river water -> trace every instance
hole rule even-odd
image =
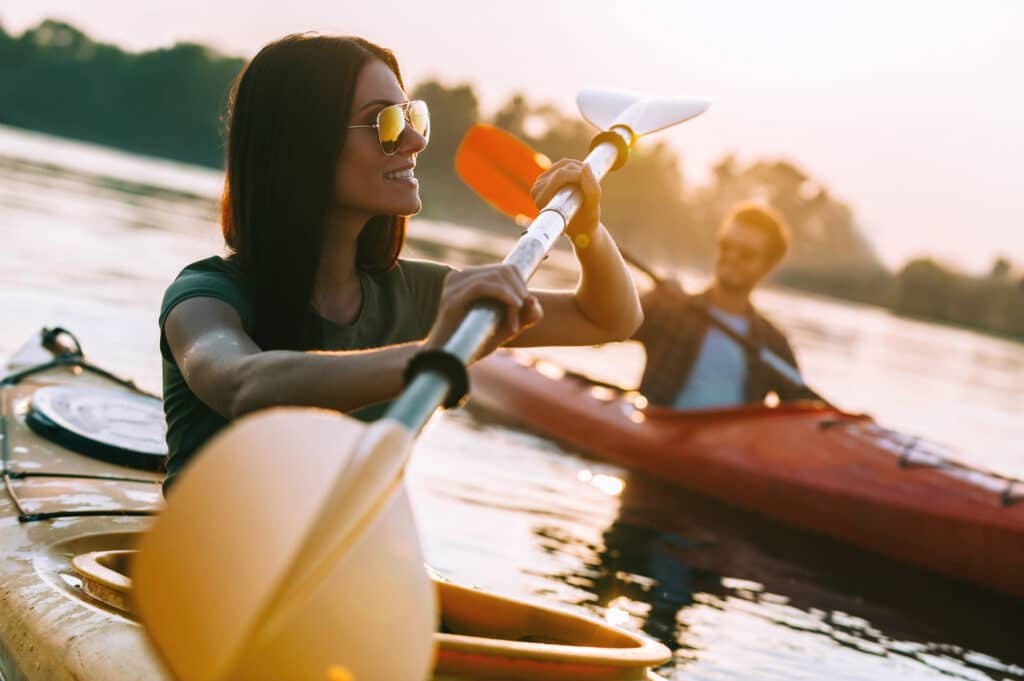
[[[434,418],[418,442],[407,476],[429,562],[454,580],[583,612],[656,636],[674,651],[674,659],[660,671],[671,679],[1024,679],[1024,603],[806,533],[561,448],[473,412],[453,411]],[[156,315],[163,289],[186,263],[221,251],[215,200],[223,179],[217,172],[0,127],[0,359],[44,325],[62,325],[76,332],[92,361],[134,379],[152,392],[161,389]],[[758,293],[757,303],[790,334],[809,384],[848,410],[869,412],[886,425],[952,446],[967,461],[1021,477],[1024,468],[1024,345],[966,331],[898,318],[878,309],[771,289]],[[453,225],[414,219],[407,253],[461,263],[496,260],[512,241]],[[536,351],[567,366],[622,384],[635,384],[642,368],[643,352],[632,343],[596,348],[556,348]],[[556,256],[540,275],[545,284],[571,282]],[[681,273],[688,287],[701,286],[701,274]]]

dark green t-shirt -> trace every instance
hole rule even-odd
[[[163,376],[163,391],[169,454],[165,491],[186,465],[192,454],[227,423],[226,419],[211,409],[191,391],[171,353],[164,334],[164,325],[168,315],[175,306],[189,298],[210,297],[224,301],[238,312],[244,330],[252,336],[255,321],[252,295],[244,274],[232,260],[214,256],[188,265],[169,286],[164,295],[159,318]],[[322,350],[363,350],[422,339],[428,334],[437,312],[444,278],[452,268],[433,262],[401,259],[389,272],[377,274],[359,273],[363,305],[352,324],[340,325],[322,318]],[[388,403],[381,403],[358,410],[351,415],[366,421],[374,420],[383,414]]]

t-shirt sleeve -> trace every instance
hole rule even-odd
[[[420,260],[402,260],[400,263],[417,313],[422,336],[426,336],[433,324],[437,314],[445,277],[455,269],[450,266],[432,261]]]
[[[657,307],[656,293],[656,289],[652,289],[641,296],[641,306],[643,311],[644,317],[643,321],[639,328],[633,333],[632,340],[640,341],[645,347],[649,344],[658,327],[658,315],[659,311]]]
[[[165,291],[159,316],[160,338],[160,348],[162,356],[169,362],[175,362],[166,339],[164,329],[166,320],[171,311],[179,304],[191,298],[208,297],[221,300],[230,305],[237,311],[245,329],[250,328],[250,312],[247,298],[240,279],[228,272],[190,266],[184,269]]]

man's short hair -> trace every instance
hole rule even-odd
[[[781,261],[788,249],[790,237],[790,232],[782,216],[771,208],[765,205],[751,201],[743,201],[734,205],[725,216],[719,226],[719,233],[730,224],[736,222],[755,228],[767,237],[768,247],[767,256],[772,266]]]

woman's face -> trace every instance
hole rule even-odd
[[[415,166],[417,154],[426,147],[426,139],[407,126],[397,152],[389,157],[384,154],[378,141],[378,131],[374,128],[355,128],[347,131],[346,140],[340,154],[334,182],[336,203],[340,209],[364,214],[368,218],[378,215],[413,215],[421,210],[418,181],[412,173]],[[380,60],[372,59],[363,68],[357,79],[350,120],[345,125],[369,125],[375,123],[377,114],[384,107],[406,101],[406,96],[390,68]]]

